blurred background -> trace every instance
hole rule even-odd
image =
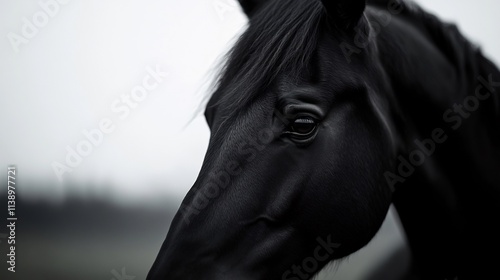
[[[182,199],[196,178],[208,144],[209,132],[201,108],[220,59],[245,27],[247,21],[235,0],[192,0],[188,1],[158,0],[86,0],[68,0],[12,1],[0,0],[0,7],[0,94],[0,149],[1,223],[7,223],[7,166],[15,164],[17,182],[16,273],[7,273],[7,228],[0,226],[0,279],[104,279],[144,279],[168,230],[169,224]],[[321,274],[320,279],[399,279],[409,264],[409,258],[396,215],[391,214],[375,239],[366,248]],[[492,0],[465,1],[422,0],[415,1],[447,21],[455,22],[468,38],[479,45],[490,59],[500,65],[500,40],[498,36],[500,2]],[[381,276],[380,265],[392,259],[392,274]],[[143,87],[145,79],[149,87]]]

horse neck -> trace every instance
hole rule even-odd
[[[387,75],[393,95],[387,99],[393,101],[394,121],[401,136],[402,147],[395,165],[399,168],[403,159],[409,162],[413,151],[422,150],[415,141],[430,143],[433,138],[433,131],[442,128],[448,139],[440,144],[435,141],[432,153],[427,153],[424,163],[418,167],[412,164],[413,171],[407,177],[399,171],[395,172],[405,178],[395,188],[394,202],[407,233],[415,258],[419,263],[425,263],[430,275],[437,276],[436,270],[441,270],[443,275],[463,270],[478,271],[475,267],[488,267],[488,265],[465,262],[457,256],[471,256],[484,255],[484,248],[500,249],[498,238],[500,231],[489,225],[500,210],[500,130],[500,71],[460,34],[455,26],[441,23],[436,18],[421,11],[411,11],[392,17],[391,23],[380,31],[376,38],[380,60]],[[490,96],[479,102],[478,108],[466,112],[463,116],[455,112],[455,106],[464,106],[465,102],[476,99],[476,93],[487,94],[490,90]],[[465,239],[478,240],[471,248],[456,250],[456,244]]]
[[[382,29],[376,38],[379,51],[379,58],[389,78],[393,94],[394,111],[400,115],[395,122],[400,124],[399,131],[407,131],[401,136],[406,147],[411,146],[415,139],[427,136],[433,129],[443,125],[444,114],[456,104],[462,104],[467,98],[475,93],[479,86],[486,87],[485,81],[500,81],[500,71],[487,59],[481,54],[480,50],[461,35],[455,25],[442,23],[435,17],[424,12],[417,7],[412,7],[413,11],[407,11],[398,16],[393,16],[389,25]],[[486,107],[478,113],[493,121],[490,124],[492,130],[500,124],[500,97],[493,94]],[[500,135],[492,135],[500,139]]]
[[[438,19],[420,10],[393,16],[391,23],[376,36],[379,59],[388,77],[392,93],[388,99],[392,101],[393,119],[401,140],[399,155],[408,160],[412,152],[423,149],[417,143],[433,141],[435,148],[432,152],[426,154],[425,163],[415,170],[411,178],[405,178],[405,185],[419,187],[423,198],[433,192],[444,201],[449,209],[454,209],[458,202],[471,200],[468,186],[475,186],[475,191],[482,196],[474,198],[478,205],[487,205],[482,202],[485,196],[492,200],[490,205],[500,205],[500,176],[498,172],[500,166],[500,72],[494,64],[482,55],[481,51],[462,36],[454,25],[441,23]],[[443,142],[436,142],[434,135],[436,130],[443,132],[446,138]],[[469,110],[474,101],[478,103],[477,107]],[[489,97],[479,100],[478,94]],[[472,213],[477,210],[469,209]]]

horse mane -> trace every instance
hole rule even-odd
[[[432,40],[441,51],[444,56],[456,67],[463,67],[463,63],[472,63],[468,60],[473,57],[463,57],[467,54],[475,54],[479,52],[480,48],[465,37],[454,23],[450,23],[443,21],[436,16],[424,10],[419,6],[411,2],[408,5],[405,0],[405,4],[410,6],[408,9],[408,16],[413,17],[416,21],[421,23],[424,29],[429,35]]]
[[[217,79],[216,89],[212,97],[221,97],[216,99],[218,104],[224,104],[222,109],[226,111],[225,119],[245,107],[258,95],[265,92],[268,87],[272,85],[278,74],[286,73],[297,76],[309,69],[311,59],[315,51],[319,39],[321,23],[326,16],[325,12],[320,1],[300,0],[277,0],[266,2],[249,20],[248,27],[228,53]],[[214,105],[209,103],[207,107]]]

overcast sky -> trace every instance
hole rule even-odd
[[[100,195],[114,193],[130,201],[171,196],[178,200],[187,192],[197,175],[208,143],[209,131],[202,116],[197,117],[187,126],[204,94],[215,63],[246,24],[246,20],[234,0],[195,0],[185,1],[163,0],[85,0],[67,0],[65,5],[48,0],[34,1],[11,1],[1,0],[0,5],[0,60],[0,165],[17,164],[19,181],[25,182],[20,190],[23,196],[46,198],[59,197],[77,182],[81,189],[73,189],[78,193]],[[417,1],[446,20],[456,22],[469,38],[481,45],[489,57],[500,63],[500,42],[498,35],[500,20],[497,15],[500,4],[495,0],[462,1],[423,0]],[[61,182],[54,171],[54,166],[67,165],[68,148],[74,150],[81,149],[89,154],[78,160],[70,156],[74,166],[62,175]],[[95,144],[87,147],[84,130],[93,135]],[[101,127],[104,131],[102,139],[92,132]],[[141,101],[131,100],[132,91]],[[104,190],[94,187],[105,185],[112,188]],[[40,3],[58,3],[44,8]],[[0,180],[6,181],[4,172],[0,172]],[[32,25],[34,16],[38,24]]]

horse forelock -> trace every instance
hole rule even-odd
[[[297,77],[310,69],[311,61],[320,37],[320,31],[326,15],[320,1],[314,1],[302,0],[298,1],[286,0],[271,1],[249,20],[248,28],[242,35],[226,56],[226,61],[220,70],[214,92],[207,108],[220,105],[224,111],[224,118],[229,118],[248,105],[255,98],[269,89],[280,75],[286,74]]]

